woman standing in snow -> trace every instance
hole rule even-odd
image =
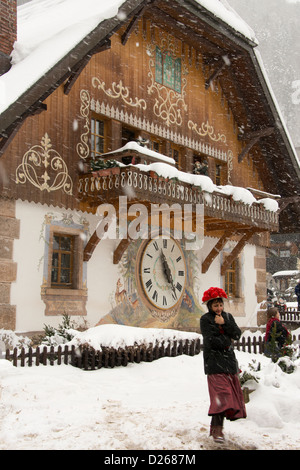
[[[246,417],[246,412],[244,400],[238,376],[238,366],[231,341],[240,339],[241,331],[230,313],[224,312],[224,304],[223,299],[228,297],[223,289],[216,287],[212,287],[203,293],[202,301],[207,303],[208,312],[201,317],[200,322],[200,327],[204,342],[204,370],[207,377],[210,400],[210,407],[207,415],[212,416],[210,430],[210,435],[218,442],[224,442],[223,427],[224,418],[231,420]]]

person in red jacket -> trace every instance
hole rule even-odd
[[[233,347],[232,342],[239,339],[241,335],[241,331],[231,314],[224,311],[224,304],[223,299],[228,297],[223,289],[216,287],[212,287],[204,292],[202,300],[207,304],[208,312],[201,317],[200,322],[200,328],[204,343],[204,371],[207,376],[208,386],[210,398],[210,405],[208,413],[211,418],[210,434],[216,442],[224,443],[223,426],[224,418],[231,420],[235,420],[241,418],[246,418],[246,412],[244,400],[238,376],[239,370]]]

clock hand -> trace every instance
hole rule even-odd
[[[175,296],[177,298],[172,276],[171,271],[167,262],[167,260],[162,250],[161,251],[161,255],[164,271],[165,274],[169,283],[170,283]]]

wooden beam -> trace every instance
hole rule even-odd
[[[237,257],[244,247],[246,243],[253,235],[253,233],[249,230],[248,232],[244,233],[242,237],[230,254],[231,255],[227,256],[222,265],[221,270],[221,275],[224,275],[226,271],[232,263]]]
[[[121,241],[114,252],[113,259],[113,264],[118,264],[123,254],[128,247],[132,240],[129,236],[128,238],[124,239],[121,240]]]
[[[238,158],[238,162],[241,163],[246,154],[250,151],[253,146],[263,137],[271,135],[275,130],[275,128],[273,127],[269,127],[264,129],[247,134],[243,135],[239,135],[238,138],[240,140],[246,140],[250,139],[250,140],[246,146],[241,152]]]
[[[205,89],[207,90],[210,86],[213,81],[221,74],[224,68],[230,65],[230,61],[229,64],[226,59],[222,56],[218,61],[216,65],[216,69],[206,81],[205,84]]]
[[[23,115],[18,117],[6,130],[5,135],[3,133],[0,137],[0,157],[4,153],[7,147],[10,143],[23,124],[27,117],[40,114],[42,112],[47,110],[47,105],[42,102],[39,99],[35,104],[28,108],[27,110]]]
[[[245,140],[249,141],[254,139],[258,137],[259,138],[270,135],[275,131],[274,127],[266,127],[268,128],[261,129],[257,131],[243,133],[238,135],[238,140]]]
[[[83,261],[89,261],[94,251],[100,240],[100,239],[97,234],[97,230],[95,230],[95,231],[91,236],[84,249],[83,256]]]
[[[280,214],[289,204],[293,204],[295,203],[299,204],[300,202],[300,196],[291,196],[293,197],[288,197],[280,199],[279,202],[279,209],[278,214]]]
[[[202,264],[202,273],[206,273],[210,266],[213,261],[216,257],[221,251],[230,237],[233,235],[233,231],[225,231],[221,238],[218,241],[214,247],[204,260]]]
[[[222,47],[222,48],[218,45],[205,38],[204,35],[197,32],[189,27],[185,23],[183,29],[183,22],[178,20],[174,18],[158,7],[155,6],[151,8],[149,14],[149,18],[152,23],[162,28],[166,28],[166,26],[172,30],[176,30],[177,37],[189,44],[196,46],[203,52],[203,48],[210,53],[218,56],[227,54],[229,50]]]
[[[73,69],[69,77],[64,86],[64,94],[67,95],[69,94],[72,88],[80,74],[85,67],[88,63],[94,54],[102,52],[107,50],[111,48],[111,43],[110,39],[106,39],[105,41],[100,43],[93,48],[89,53],[85,55]]]
[[[141,8],[133,17],[131,21],[123,34],[121,38],[121,42],[123,46],[124,45],[126,44],[132,32],[136,27],[138,21],[144,13],[147,8],[148,8],[149,4],[153,3],[153,0],[147,0],[142,3],[142,7]]]

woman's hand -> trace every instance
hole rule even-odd
[[[224,319],[222,315],[217,314],[216,316],[215,314],[215,323],[219,325],[223,325],[225,323]]]

